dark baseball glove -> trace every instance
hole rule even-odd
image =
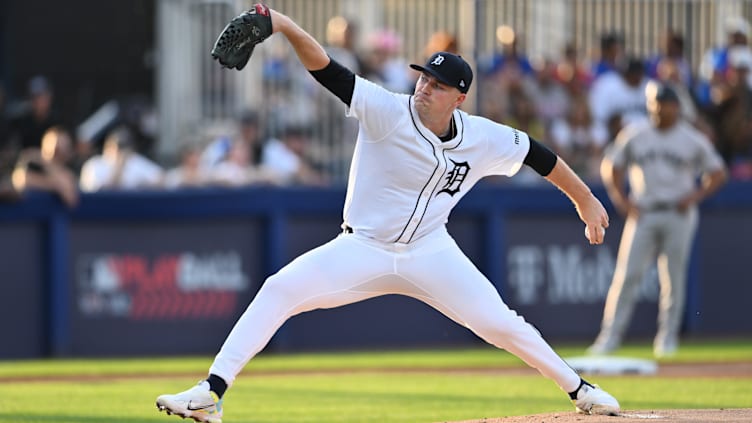
[[[223,30],[216,41],[211,52],[212,57],[222,65],[227,68],[240,70],[244,68],[251,56],[256,45],[262,42],[272,34],[272,25],[270,11],[266,5],[258,3],[249,10],[232,19]]]

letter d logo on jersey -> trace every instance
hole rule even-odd
[[[460,191],[460,187],[464,181],[470,169],[468,162],[456,162],[450,158],[450,160],[454,165],[453,169],[449,170],[445,178],[447,182],[441,190],[436,194],[445,193],[453,196]]]

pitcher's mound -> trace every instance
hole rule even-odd
[[[500,418],[489,418],[477,420],[469,420],[455,423],[636,423],[659,422],[725,423],[729,422],[736,423],[745,423],[752,422],[752,409],[681,409],[677,410],[644,410],[624,411],[618,416],[581,415],[574,412],[553,413]]]

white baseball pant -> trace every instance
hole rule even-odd
[[[462,252],[445,228],[441,228],[410,244],[383,243],[356,234],[342,234],[333,240],[302,255],[268,278],[252,302],[233,328],[210,368],[210,373],[220,376],[230,385],[249,360],[265,347],[273,335],[288,318],[303,312],[321,308],[332,308],[387,294],[403,294],[424,302],[470,330],[489,343],[512,353],[545,376],[553,380],[567,393],[579,388],[580,376],[564,362],[542,338],[538,331],[504,303],[494,286]]]

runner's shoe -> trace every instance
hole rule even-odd
[[[591,346],[587,348],[586,353],[589,355],[608,355],[616,351],[619,347],[620,342],[615,340],[604,337],[599,336],[596,340]]]
[[[165,411],[169,415],[174,414],[186,418],[192,418],[195,422],[210,423],[222,423],[222,400],[213,392],[209,390],[208,384],[203,381],[197,385],[187,390],[177,394],[167,394],[159,396],[156,401],[157,408],[161,411]]]

